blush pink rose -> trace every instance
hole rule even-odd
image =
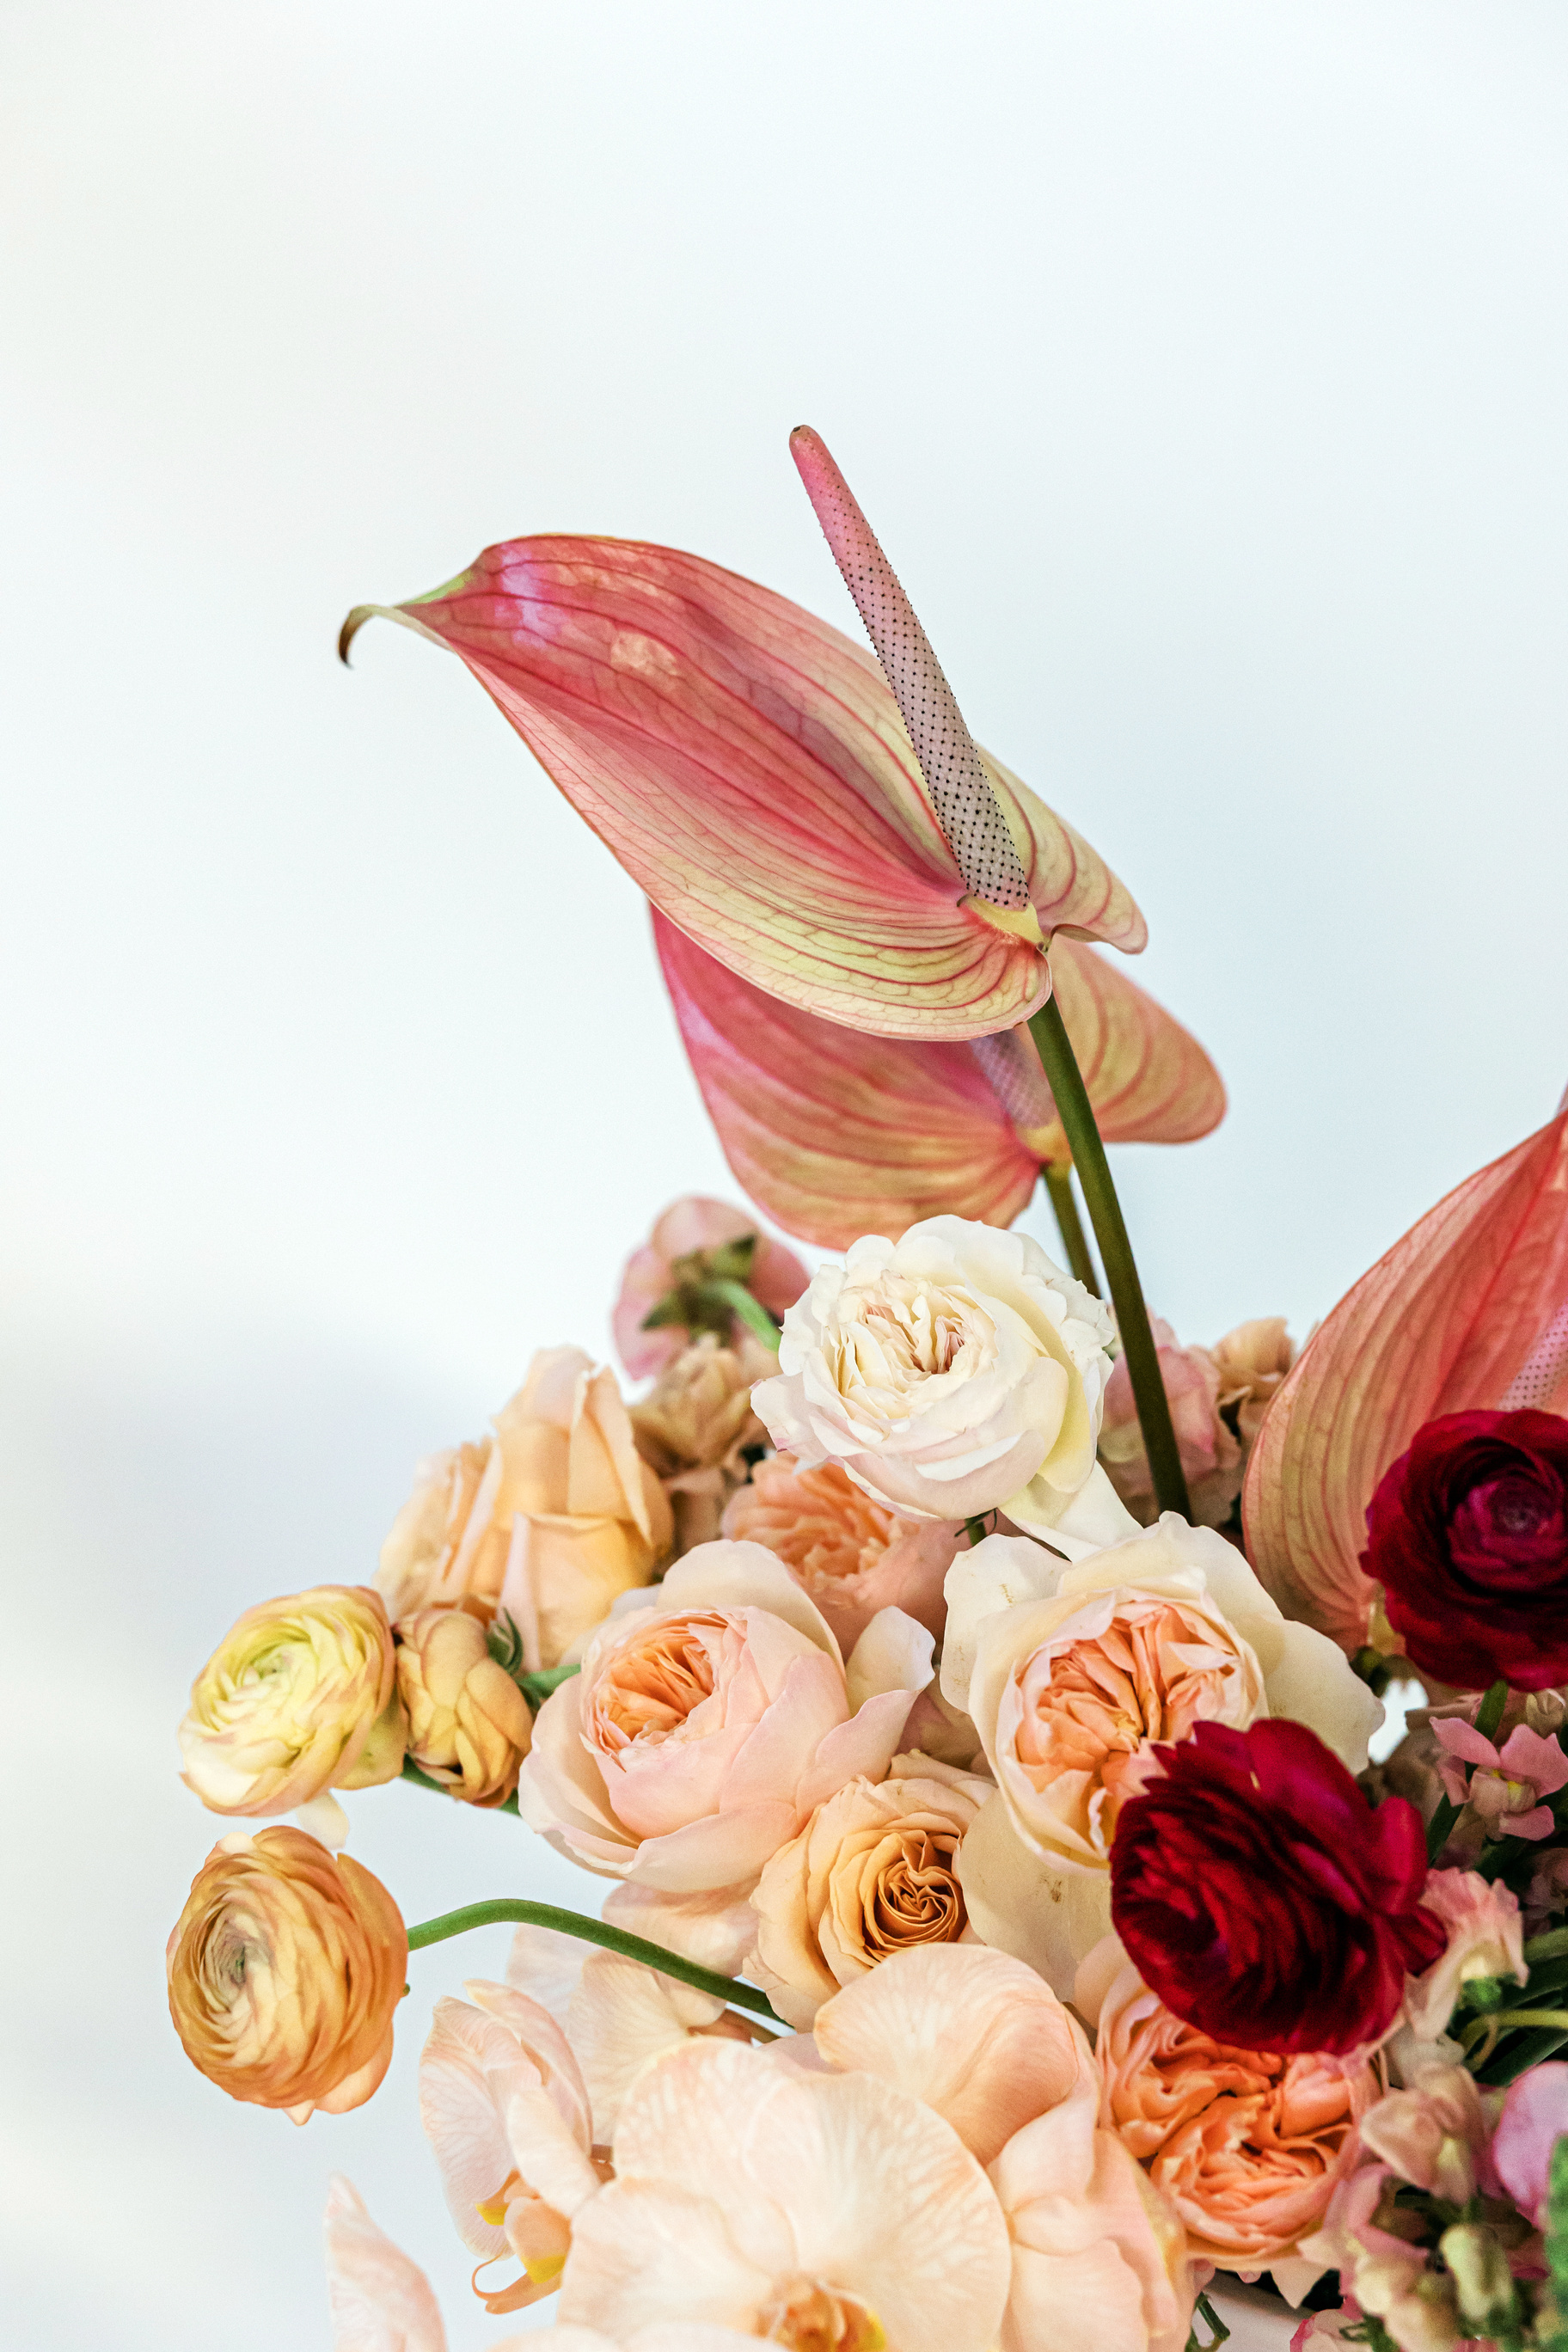
[[[629,1378],[640,1379],[661,1372],[699,1334],[687,1324],[668,1324],[645,1331],[644,1318],[683,1284],[702,1282],[709,1269],[703,1264],[713,1253],[751,1237],[755,1243],[743,1285],[776,1321],[803,1293],[809,1280],[805,1268],[787,1247],[762,1234],[752,1213],[705,1197],[690,1195],[673,1203],[656,1221],[649,1241],[632,1253],[623,1272],[620,1292],[611,1314],[616,1346]]]
[[[846,1664],[831,1630],[778,1559],[761,1546],[722,1541],[696,1548],[652,1593],[628,1595],[588,1643],[580,1674],[558,1687],[541,1710],[519,1783],[519,1811],[560,1851],[594,1871],[676,1894],[751,1885],[775,1850],[795,1835],[816,1806],[858,1775],[879,1780],[898,1748],[907,1715],[931,1674],[931,1636],[899,1611],[881,1612]]]
[[[1182,1348],[1171,1325],[1154,1316],[1151,1325],[1195,1523],[1218,1527],[1225,1522],[1240,1490],[1243,1472],[1242,1448],[1219,1412],[1222,1377],[1212,1353],[1200,1347]],[[1125,1356],[1117,1360],[1106,1388],[1099,1454],[1121,1499],[1142,1524],[1152,1524],[1159,1514]]]
[[[1143,1983],[1115,1937],[1090,1955],[1079,1971],[1078,2007],[1097,2024],[1096,2053],[1104,2076],[1103,2122],[1114,2131],[1183,2219],[1194,2258],[1247,2274],[1269,2268],[1286,2292],[1300,2296],[1324,2267],[1297,2255],[1300,2239],[1321,2227],[1334,2189],[1355,2159],[1357,2124],[1380,2088],[1369,2063],[1324,2053],[1278,2054],[1227,2047],[1177,2019]]]
[[[962,1522],[904,1519],[861,1491],[837,1462],[805,1469],[786,1454],[761,1462],[724,1510],[723,1533],[730,1538],[761,1543],[776,1554],[820,1611],[847,1651],[881,1607],[898,1606],[941,1637],[945,1613],[942,1580],[962,1540]]]

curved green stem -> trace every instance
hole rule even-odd
[[[736,1318],[748,1327],[764,1346],[776,1355],[779,1343],[779,1326],[747,1287],[737,1281],[719,1278],[704,1286],[728,1306]]]
[[[643,1963],[663,1974],[781,2025],[784,2025],[763,1993],[752,1987],[690,1963],[658,1945],[610,1925],[564,1908],[521,1898],[499,1898],[470,1905],[408,1927],[409,1950],[419,1949],[479,1927],[496,1924],[528,1924],[553,1929]]]
[[[1030,1019],[1029,1025],[1075,1164],[1103,1265],[1131,1381],[1158,1508],[1190,1517],[1190,1502],[1137,1268],[1091,1105],[1055,997]]]
[[[1095,1267],[1079,1214],[1072,1184],[1072,1163],[1044,1162],[1042,1171],[1069,1267],[1074,1276],[1096,1297],[1100,1296]]]

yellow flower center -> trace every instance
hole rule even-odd
[[[889,2352],[888,2337],[874,2312],[859,2297],[818,2280],[801,2279],[784,2290],[761,2313],[755,2333],[767,2340],[791,2348],[791,2352]]]

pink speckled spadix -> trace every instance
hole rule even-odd
[[[790,435],[792,454],[836,562],[863,621],[907,728],[940,824],[971,893],[1004,909],[1021,909],[1030,903],[1026,877],[980,755],[932,646],[884,551],[831,454],[815,429],[801,425]]]

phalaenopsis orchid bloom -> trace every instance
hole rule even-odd
[[[1385,1472],[1428,1421],[1472,1408],[1562,1410],[1568,1402],[1568,1110],[1459,1185],[1413,1227],[1344,1297],[1312,1338],[1268,1409],[1249,1467],[1242,1501],[1248,1549],[1260,1577],[1288,1613],[1318,1626],[1352,1653],[1367,1641],[1376,1587],[1362,1570],[1368,1507]]]

